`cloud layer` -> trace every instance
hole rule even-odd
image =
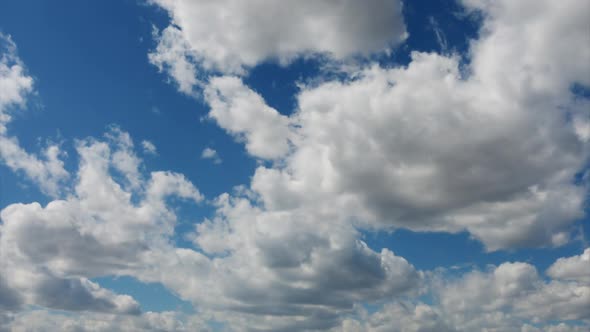
[[[18,57],[16,47],[10,36],[0,33],[0,158],[11,170],[22,172],[30,179],[39,185],[45,193],[55,196],[59,191],[59,183],[68,177],[68,173],[64,168],[63,162],[59,159],[60,155],[59,145],[51,144],[42,152],[43,157],[41,158],[24,150],[20,145],[16,137],[9,135],[7,127],[12,119],[13,113],[23,107],[26,102],[26,98],[33,90],[33,79],[26,72],[24,66]]]

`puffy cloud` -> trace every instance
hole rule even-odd
[[[587,64],[571,65],[587,60],[589,46],[583,40],[583,18],[573,1],[566,6],[547,1],[534,1],[534,7],[522,8],[507,1],[467,1],[468,6],[485,12],[484,27],[479,40],[472,42],[471,65],[463,72],[456,57],[414,53],[410,64],[403,68],[368,67],[350,79],[304,87],[298,98],[298,112],[289,118],[267,106],[261,96],[244,85],[238,77],[213,77],[205,88],[205,99],[211,106],[210,118],[244,143],[250,155],[277,161],[273,167],[261,166],[256,170],[250,187],[217,198],[215,216],[198,225],[192,238],[197,250],[175,247],[171,240],[177,218],[167,199],[172,196],[198,202],[204,198],[183,175],[165,171],[144,174],[130,135],[113,127],[104,141],[85,139],[75,145],[81,160],[71,194],[42,206],[37,203],[9,205],[0,214],[0,307],[11,311],[27,303],[55,309],[91,311],[72,318],[41,312],[2,315],[0,322],[10,316],[15,328],[34,329],[41,325],[57,329],[110,330],[118,326],[125,330],[196,330],[166,315],[139,314],[139,306],[132,298],[105,290],[89,279],[105,275],[129,275],[146,282],[160,282],[182,298],[194,302],[206,315],[237,329],[285,331],[341,329],[377,331],[536,330],[577,329],[558,320],[578,320],[587,325],[590,290],[581,265],[586,254],[559,260],[547,271],[554,280],[544,280],[533,266],[525,263],[506,263],[453,278],[416,270],[409,262],[388,250],[375,251],[362,241],[357,227],[404,227],[417,230],[469,231],[491,249],[564,243],[570,223],[581,215],[587,184],[571,184],[588,157],[585,106],[568,91],[572,82],[586,84]],[[274,56],[284,61],[304,53],[326,52],[338,57],[378,50],[392,40],[391,35],[372,44],[345,43],[351,30],[340,30],[342,13],[328,18],[322,9],[328,2],[305,1],[263,12],[277,29],[251,14],[260,12],[262,1],[247,5],[241,3],[161,1],[181,29],[169,28],[170,38],[181,39],[181,47],[165,41],[150,60],[173,74],[186,94],[198,83],[194,61],[210,69],[227,64],[227,71],[237,71]],[[280,28],[288,26],[309,7],[316,10],[308,15],[319,24],[318,39],[333,31],[335,42],[286,34]],[[286,35],[289,47],[281,50],[282,41],[261,45],[255,32]],[[352,319],[362,305],[392,302],[359,320]],[[562,33],[577,50],[548,50]],[[371,24],[394,12],[364,3],[363,9],[375,10]],[[415,299],[429,282],[431,305]],[[214,44],[199,45],[203,23]],[[215,29],[219,15],[228,17],[229,30]],[[347,1],[338,3],[346,13],[360,5]],[[505,41],[504,34],[515,35],[518,45]],[[248,26],[244,45],[240,25]],[[548,42],[532,37],[542,31]],[[346,27],[363,33],[364,25]],[[394,9],[400,10],[398,2],[387,2]]]
[[[130,135],[114,125],[105,135],[108,140],[117,145],[118,148],[112,153],[112,167],[117,170],[120,174],[124,176],[127,185],[133,188],[136,188],[140,186],[141,177],[139,167],[141,162],[139,158],[133,153],[134,145]]]
[[[139,304],[131,297],[127,295],[118,295],[108,290],[102,288],[97,284],[90,281],[84,278],[76,279],[69,278],[67,279],[46,275],[42,276],[35,276],[29,281],[34,285],[33,292],[32,303],[50,308],[74,311],[88,311],[127,314],[138,314],[140,311]]]
[[[247,150],[255,156],[282,157],[282,162],[272,168],[260,167],[254,176],[252,186],[268,209],[280,211],[304,207],[313,214],[331,208],[352,219],[363,221],[362,226],[402,227],[414,230],[456,232],[466,229],[490,250],[520,247],[562,245],[568,240],[570,225],[582,216],[587,189],[586,181],[575,185],[573,179],[584,169],[590,150],[582,128],[589,122],[588,102],[569,92],[572,84],[587,84],[590,71],[590,46],[587,42],[586,21],[578,6],[590,9],[590,3],[539,1],[527,3],[532,8],[520,19],[513,18],[523,13],[510,2],[501,1],[473,8],[485,11],[481,38],[471,43],[471,64],[461,70],[459,57],[414,52],[409,66],[388,69],[374,65],[356,74],[354,78],[304,87],[298,96],[298,111],[288,119],[268,107],[258,95],[234,78],[214,78],[212,86],[219,86],[211,98],[211,86],[207,92],[212,116],[230,133],[243,132]],[[266,144],[254,150],[255,134],[282,138],[261,140]],[[272,121],[261,121],[258,113],[267,115]],[[222,93],[231,85],[238,93]]]
[[[245,142],[247,151],[253,156],[270,159],[278,158],[287,153],[289,146],[288,142],[289,130],[289,122],[288,118],[267,105],[261,96],[244,85],[240,78],[229,76],[215,77],[211,79],[205,90],[205,99],[210,107],[209,117],[215,120],[220,126],[239,139]]]
[[[507,331],[583,331],[590,327],[590,317],[587,309],[590,305],[590,284],[586,282],[572,282],[555,279],[545,280],[532,265],[520,262],[513,262],[490,267],[485,271],[476,270],[468,271],[461,275],[439,271],[429,273],[428,282],[428,293],[433,303],[427,304],[419,302],[399,301],[388,303],[371,314],[361,311],[356,319],[351,318],[343,321],[339,329],[343,331]],[[575,259],[580,256],[559,259],[556,263]]]
[[[325,329],[337,325],[343,315],[351,311],[356,303],[377,301],[381,299],[409,295],[420,285],[421,274],[404,259],[385,249],[380,252],[373,251],[363,242],[357,239],[358,235],[352,227],[339,226],[326,220],[311,219],[305,214],[267,212],[253,205],[247,197],[224,195],[218,197],[217,217],[198,225],[193,240],[210,259],[189,250],[177,251],[179,261],[170,263],[158,271],[153,271],[155,280],[159,280],[186,299],[190,299],[204,308],[216,309],[216,315],[236,326],[246,326],[253,330],[280,330]],[[184,272],[170,274],[163,271],[178,270],[181,265]],[[185,275],[193,275],[191,283],[186,281]]]
[[[547,282],[540,277],[534,267],[525,263],[505,263],[487,272],[470,272],[459,280],[446,284],[437,290],[445,316],[452,320],[455,326],[462,330],[469,330],[478,329],[484,326],[494,327],[501,330],[504,326],[513,327],[528,321],[537,322],[550,322],[556,320],[588,320],[590,317],[587,309],[590,305],[590,285],[554,280]]]
[[[8,167],[14,171],[21,171],[29,178],[40,185],[42,191],[52,196],[57,196],[60,189],[60,182],[62,182],[70,175],[64,168],[64,164],[60,157],[62,153],[58,145],[50,145],[43,150],[41,158],[24,150],[15,137],[11,137],[0,135],[0,158]]]
[[[25,70],[21,62],[16,53],[16,46],[10,36],[2,34],[0,36],[0,125],[0,133],[4,135],[6,130],[5,126],[11,119],[7,109],[11,106],[22,106],[25,102],[26,95],[32,91],[33,80],[30,76],[26,75]]]
[[[348,319],[343,321],[339,329],[343,332],[363,332],[367,331],[372,332],[446,332],[457,331],[448,326],[441,314],[438,310],[428,305],[420,303],[415,304],[406,302],[393,302],[386,304],[376,312],[370,315],[364,314],[364,319],[360,320]]]
[[[206,159],[212,159],[215,164],[219,164],[223,161],[217,152],[217,151],[211,148],[208,147],[204,149],[201,154],[201,158]]]
[[[3,277],[2,283],[21,294],[26,304],[33,304],[55,309],[132,314],[139,314],[139,305],[129,296],[115,294],[88,280],[93,277],[109,275],[133,275],[145,267],[158,262],[144,262],[144,256],[151,252],[172,250],[169,238],[173,233],[176,216],[165,201],[169,197],[174,196],[198,202],[203,198],[196,188],[181,175],[170,172],[152,172],[149,179],[144,179],[138,171],[139,160],[132,150],[133,144],[128,134],[115,127],[107,135],[107,142],[89,139],[78,142],[76,150],[80,156],[80,165],[72,195],[64,200],[53,200],[44,207],[37,203],[9,205],[0,212],[0,273]],[[131,184],[126,191],[115,179],[111,172],[119,172],[119,178]]]
[[[18,314],[8,318],[9,322],[5,324],[7,331],[26,331],[30,332],[55,331],[108,332],[130,331],[133,332],[145,331],[156,332],[172,331],[176,332],[187,331],[208,331],[209,329],[203,321],[196,317],[187,317],[181,314],[173,312],[149,312],[136,316],[126,316],[106,314],[88,313],[82,313],[75,316],[63,314],[64,313],[44,310],[30,310]],[[0,331],[3,331],[1,324]]]
[[[197,69],[191,57],[192,52],[190,44],[185,39],[181,30],[173,26],[168,26],[158,37],[157,30],[154,35],[158,42],[156,49],[148,55],[150,63],[156,66],[160,72],[163,72],[170,76],[176,83],[180,92],[189,95],[193,95],[195,86],[203,84],[197,77]]]
[[[560,258],[552,265],[550,267],[547,272],[552,278],[557,279],[570,280],[590,283],[590,248],[587,248],[581,255],[565,258]]]
[[[169,12],[173,24],[163,31],[156,49],[150,56],[151,61],[159,67],[168,66],[171,74],[179,84],[181,91],[188,92],[194,84],[194,62],[206,69],[235,74],[266,60],[279,59],[283,64],[298,56],[320,53],[339,59],[359,54],[364,55],[387,50],[407,38],[402,14],[402,2],[395,0],[372,0],[361,3],[353,0],[318,0],[288,1],[260,0],[247,3],[237,0],[214,1],[151,0]]]
[[[283,172],[290,183],[279,185],[294,191],[296,195],[322,188],[329,200],[334,196],[349,195],[355,196],[372,220],[417,230],[468,230],[492,249],[507,247],[562,244],[564,239],[559,233],[567,229],[567,225],[581,216],[586,188],[572,185],[572,180],[587,159],[588,152],[587,143],[578,139],[573,128],[556,110],[560,104],[531,105],[503,96],[495,96],[485,92],[489,88],[474,78],[461,80],[456,59],[416,53],[408,68],[388,70],[374,68],[366,72],[364,78],[348,83],[329,83],[304,91],[299,97],[300,112],[296,115],[300,138]],[[326,166],[317,168],[318,160]],[[317,186],[319,178],[325,186]]]
[[[53,144],[47,147],[42,153],[43,159],[27,152],[20,146],[18,140],[14,137],[9,136],[7,126],[12,119],[11,112],[15,109],[24,106],[27,95],[33,91],[33,79],[27,75],[24,67],[16,52],[16,46],[10,37],[0,33],[0,161],[4,162],[9,168],[15,171],[21,171],[32,180],[40,185],[42,190],[51,195],[57,195],[59,190],[59,183],[69,176],[63,167],[63,163],[59,158],[61,153],[59,147]]]

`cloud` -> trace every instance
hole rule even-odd
[[[573,282],[556,279],[545,280],[532,265],[520,262],[512,262],[490,267],[485,271],[471,270],[458,277],[441,270],[433,272],[428,279],[429,294],[434,300],[429,304],[419,302],[397,301],[386,304],[374,313],[361,312],[360,319],[351,319],[343,321],[342,326],[343,331],[514,331],[583,331],[590,326],[589,314],[587,309],[590,305],[590,285],[587,281]],[[567,258],[561,258],[554,265],[560,262],[575,260],[581,256]]]
[[[147,140],[143,140],[141,143],[143,150],[145,154],[154,156],[158,155],[157,149],[156,147],[151,141]]]
[[[43,159],[27,152],[20,146],[16,138],[8,135],[8,125],[12,119],[12,113],[25,105],[26,98],[33,90],[33,79],[27,75],[24,67],[16,52],[16,46],[10,36],[0,34],[0,161],[4,162],[12,171],[21,171],[34,182],[39,184],[44,192],[53,196],[57,195],[59,191],[59,184],[68,177],[68,173],[64,168],[63,162],[59,159],[61,152],[58,145],[50,144],[42,153]]]
[[[187,331],[209,331],[209,329],[203,321],[196,317],[190,317],[174,312],[149,312],[136,316],[126,316],[105,314],[89,313],[81,313],[75,316],[69,315],[59,312],[55,312],[44,310],[28,310],[20,313],[9,318],[10,323],[6,330],[39,332],[51,330],[52,331],[78,331],[101,332],[111,332],[144,331],[157,332],[172,331],[176,332]],[[3,331],[1,324],[0,331]]]
[[[97,284],[92,282],[85,278],[75,279],[67,279],[45,276],[35,279],[33,303],[39,305],[50,308],[74,311],[87,311],[126,314],[140,314],[139,304],[131,297],[127,295],[118,295],[108,290],[102,288]]]
[[[467,274],[457,281],[446,284],[436,291],[441,299],[441,306],[445,316],[455,320],[454,324],[462,330],[469,330],[478,329],[487,325],[491,328],[516,327],[528,321],[537,322],[545,322],[590,319],[587,308],[590,304],[590,285],[556,280],[545,282],[538,274],[534,267],[525,263],[504,263],[488,272],[479,272],[475,271]]]
[[[548,270],[548,275],[555,279],[569,280],[582,282],[586,283],[590,283],[590,248],[588,248],[580,255],[567,258],[559,258]]]
[[[341,331],[346,332],[446,332],[454,332],[458,330],[448,326],[441,314],[437,309],[422,303],[391,302],[386,304],[378,311],[370,315],[365,314],[365,321],[349,319],[343,321],[341,327]]]
[[[211,159],[215,164],[219,164],[223,161],[222,160],[218,154],[217,151],[211,148],[207,147],[202,151],[201,156],[202,159]]]
[[[288,118],[266,105],[263,99],[236,78],[214,77],[205,94],[211,109],[210,115],[223,128],[245,142],[247,151],[254,156],[281,159],[274,167],[258,167],[250,185],[268,209],[279,211],[302,208],[313,213],[331,208],[341,215],[340,219],[357,220],[360,227],[407,228],[412,230],[457,232],[467,230],[490,250],[509,248],[562,245],[567,242],[571,225],[584,215],[584,202],[588,192],[587,183],[574,184],[574,179],[587,163],[590,149],[583,128],[589,122],[588,101],[577,97],[570,90],[572,84],[590,84],[590,46],[587,42],[586,21],[577,4],[547,1],[530,3],[529,15],[515,19],[523,9],[505,0],[487,6],[488,2],[468,2],[469,10],[483,10],[484,19],[480,39],[471,42],[471,64],[461,69],[459,56],[412,52],[409,66],[389,68],[371,64],[351,78],[302,87],[297,97],[298,111]],[[590,2],[580,4],[590,9]]]
[[[372,0],[361,3],[351,0],[342,1],[326,0],[283,1],[279,2],[263,0],[250,3],[234,0],[215,1],[153,0],[152,2],[167,10],[172,18],[172,25],[162,31],[156,50],[150,55],[151,62],[160,67],[167,66],[183,92],[190,91],[195,82],[189,73],[194,71],[194,62],[206,70],[220,71],[226,73],[239,73],[264,61],[277,59],[282,63],[288,63],[296,57],[320,53],[339,59],[356,55],[366,55],[387,50],[403,41],[407,35],[401,11],[403,6],[400,1]]]
[[[166,171],[152,172],[146,180],[138,171],[140,161],[133,151],[133,143],[129,135],[117,128],[113,128],[106,134],[106,141],[91,139],[79,141],[76,150],[80,157],[80,163],[72,194],[64,200],[53,200],[44,207],[37,203],[8,205],[0,213],[2,223],[0,227],[0,273],[3,277],[3,284],[21,294],[26,304],[32,304],[54,309],[131,314],[139,314],[139,305],[130,296],[114,294],[87,279],[109,275],[137,275],[143,269],[156,263],[145,261],[145,256],[155,251],[173,251],[169,239],[173,235],[176,216],[165,200],[174,196],[199,203],[203,198],[197,189],[182,175]],[[119,173],[118,178],[130,184],[126,187],[118,183],[110,171]]]
[[[202,317],[226,323],[229,329],[260,331],[343,330],[383,331],[574,330],[588,323],[589,289],[585,266],[587,253],[557,260],[544,277],[529,263],[509,262],[453,277],[443,271],[418,271],[410,262],[387,249],[375,250],[364,242],[357,227],[457,232],[466,229],[490,250],[528,246],[559,245],[568,241],[569,226],[582,215],[588,184],[572,184],[588,159],[588,143],[584,128],[588,121],[585,102],[569,91],[572,83],[588,84],[590,47],[585,42],[583,11],[572,1],[496,2],[470,0],[467,9],[483,11],[484,21],[479,39],[472,42],[469,65],[462,69],[459,57],[415,52],[408,66],[388,68],[372,64],[346,78],[302,87],[297,97],[298,111],[288,118],[272,108],[237,76],[213,76],[203,85],[210,118],[244,144],[252,156],[273,161],[258,167],[249,184],[213,199],[215,214],[197,225],[189,237],[195,248],[178,248],[174,242],[177,214],[171,197],[198,203],[205,198],[185,176],[169,171],[146,171],[136,152],[132,137],[118,127],[112,127],[102,139],[88,138],[75,142],[80,162],[71,187],[61,184],[58,197],[43,206],[37,202],[12,204],[0,211],[0,307],[11,312],[0,315],[0,325],[8,321],[14,327],[95,330],[199,330],[174,314],[142,314],[135,299],[104,289],[90,279],[101,276],[131,276],[143,282],[158,282],[197,307]],[[232,73],[274,57],[286,63],[296,56],[326,52],[333,59],[383,50],[404,38],[399,2],[365,1],[361,12],[358,2],[302,1],[280,6],[269,2],[190,2],[164,0],[157,2],[169,10],[177,27],[166,28],[151,61],[174,76],[183,92],[191,95],[199,81],[196,66]],[[23,104],[26,85],[5,97],[6,105]],[[348,18],[359,12],[371,14],[353,25]],[[78,315],[52,314],[50,310],[83,311]],[[13,312],[27,305],[42,306],[42,310]],[[370,313],[363,308],[367,303],[377,308]]]
[[[258,158],[272,159],[280,157],[288,152],[289,121],[287,117],[282,115],[272,108],[267,106],[261,96],[247,87],[238,77],[225,76],[212,78],[204,91],[205,99],[211,108],[208,116],[217,122],[217,124],[238,139],[245,142],[248,153]]]
[[[20,309],[23,301],[19,293],[7,285],[2,274],[0,273],[0,312],[15,310]]]
[[[247,196],[232,196],[225,194],[217,199],[217,216],[198,225],[192,241],[211,258],[207,259],[187,250],[179,257],[180,262],[165,266],[156,278],[185,298],[194,301],[204,308],[217,309],[215,315],[235,326],[247,326],[253,330],[282,330],[325,329],[337,325],[342,316],[350,312],[357,302],[376,302],[381,299],[403,296],[416,291],[422,275],[406,260],[385,249],[380,252],[373,251],[363,242],[357,239],[358,235],[352,227],[341,226],[326,219],[311,219],[307,214],[267,212],[254,206]],[[177,270],[179,265],[187,271],[170,274],[162,271]],[[192,282],[187,283],[183,275],[193,275]],[[192,272],[190,266],[196,266]]]
[[[190,44],[185,40],[181,30],[173,26],[168,26],[159,36],[155,30],[154,36],[158,42],[156,49],[148,55],[149,61],[158,68],[159,72],[164,72],[172,78],[176,83],[180,92],[189,95],[193,95],[195,86],[202,84],[197,78],[197,69],[191,58],[192,53]]]
[[[11,106],[22,106],[25,102],[26,95],[32,91],[33,79],[24,73],[24,69],[22,64],[16,53],[16,46],[10,36],[2,34],[0,37],[0,56],[0,133],[5,134],[6,129],[5,126],[11,119],[8,109]]]

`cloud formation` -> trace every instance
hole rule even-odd
[[[164,250],[170,246],[168,239],[173,233],[176,217],[165,201],[167,197],[174,196],[199,202],[203,198],[196,188],[181,175],[170,172],[152,172],[149,179],[140,178],[137,168],[139,159],[132,152],[133,146],[128,134],[114,127],[106,136],[106,142],[90,139],[79,141],[76,149],[81,159],[72,195],[63,200],[53,200],[44,207],[37,203],[8,205],[0,213],[0,272],[2,289],[8,288],[22,295],[22,303],[38,305],[53,309],[130,314],[139,314],[139,304],[129,296],[114,294],[87,279],[100,276],[128,274],[149,263],[143,261],[143,255],[154,250]],[[120,173],[129,185],[127,190],[113,179],[110,169]]]
[[[491,249],[562,245],[568,241],[570,225],[583,216],[584,202],[588,192],[587,181],[575,184],[574,179],[588,162],[589,142],[583,128],[589,124],[588,101],[577,96],[570,89],[573,84],[590,84],[590,46],[587,42],[586,21],[575,3],[533,2],[530,15],[517,20],[512,17],[521,11],[510,2],[500,1],[491,5],[487,2],[467,2],[467,10],[481,11],[484,19],[479,39],[471,42],[471,63],[462,69],[459,56],[414,52],[408,67],[384,68],[376,64],[356,73],[353,79],[336,80],[303,87],[297,97],[298,111],[288,118],[269,108],[259,96],[234,77],[215,77],[205,90],[213,118],[230,133],[240,132],[250,154],[260,157],[283,157],[278,167],[259,167],[251,184],[268,209],[279,211],[299,209],[315,212],[331,206],[340,211],[342,219],[359,220],[362,227],[408,228],[412,230],[457,232],[467,230]],[[274,153],[254,148],[267,140],[265,147]],[[262,113],[274,121],[259,121]],[[266,135],[273,136],[274,140],[260,139]],[[582,5],[590,10],[590,3],[583,1]],[[542,42],[532,36],[543,34]]]
[[[238,77],[213,77],[204,92],[205,99],[210,107],[209,117],[215,121],[223,128],[239,140],[244,142],[248,153],[256,157],[268,159],[274,159],[285,155],[289,148],[289,122],[288,118],[267,105],[261,96],[244,85]]]
[[[194,63],[207,70],[229,73],[239,73],[266,60],[277,60],[285,65],[296,57],[320,53],[339,59],[356,55],[362,55],[389,50],[407,37],[402,12],[402,2],[397,0],[369,0],[362,3],[352,0],[339,1],[329,0],[276,1],[272,0],[259,0],[247,3],[239,0],[207,1],[151,0],[156,4],[167,10],[173,23],[163,31],[159,39],[159,45],[150,56],[154,64],[169,66],[171,75],[185,93],[194,82]]]
[[[11,170],[22,172],[35,183],[39,184],[44,192],[54,196],[58,194],[60,182],[68,178],[68,173],[64,168],[63,162],[59,158],[61,153],[58,145],[50,144],[42,153],[42,158],[27,152],[20,145],[16,137],[10,136],[7,128],[12,119],[12,113],[23,108],[26,102],[26,98],[33,90],[33,79],[27,75],[24,66],[18,57],[16,46],[9,35],[0,34],[0,158]]]
[[[124,330],[206,331],[208,321],[221,322],[227,330],[270,331],[330,330],[335,331],[582,331],[590,326],[589,248],[579,255],[560,258],[543,274],[526,262],[512,262],[460,272],[444,270],[422,271],[389,249],[376,250],[363,241],[361,230],[405,228],[416,231],[468,232],[491,250],[568,244],[571,225],[583,215],[588,194],[587,171],[590,120],[588,100],[571,91],[574,85],[590,86],[590,54],[586,18],[590,1],[508,1],[464,0],[465,11],[479,13],[484,18],[478,39],[471,42],[469,57],[413,52],[408,66],[387,67],[371,63],[341,77],[302,86],[297,95],[297,111],[288,117],[267,105],[262,96],[244,83],[240,75],[261,62],[274,59],[286,65],[296,57],[321,54],[331,61],[388,50],[403,40],[406,34],[399,1],[253,1],[207,1],[153,0],[171,14],[173,24],[157,35],[158,45],[148,59],[178,82],[180,92],[191,95],[201,88],[211,119],[244,145],[247,152],[260,162],[249,184],[207,200],[214,208],[214,214],[196,225],[190,234],[177,234],[178,199],[197,205],[206,199],[186,176],[170,171],[146,171],[130,134],[113,125],[102,138],[86,138],[74,142],[79,164],[68,184],[58,146],[49,146],[44,159],[24,151],[7,131],[12,112],[24,106],[33,85],[7,36],[8,49],[0,62],[0,157],[11,169],[24,173],[55,199],[44,205],[36,202],[12,204],[0,210],[0,329],[109,331]],[[130,276],[142,282],[158,282],[196,307],[194,315],[143,312],[136,299],[103,288],[91,279],[104,276]],[[141,146],[147,154],[156,154],[155,145],[143,140]],[[193,243],[179,248],[173,239],[180,235]],[[206,148],[202,158],[219,158],[215,150]]]
[[[428,282],[435,303],[429,304],[418,302],[391,302],[375,313],[360,315],[365,317],[359,320],[345,320],[342,325],[343,331],[508,331],[583,331],[590,327],[590,313],[587,308],[590,307],[590,284],[587,280],[576,282],[556,278],[546,281],[530,263],[514,262],[491,267],[484,271],[476,270],[469,271],[458,277],[441,271],[436,272]],[[553,271],[560,268],[564,261],[570,262],[580,258],[580,256],[559,259],[549,268],[548,275],[553,276]],[[576,268],[584,268],[582,263],[578,263]]]

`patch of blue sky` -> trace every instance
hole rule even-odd
[[[109,276],[91,279],[103,287],[111,290],[119,294],[126,294],[131,296],[140,303],[142,311],[146,312],[150,311],[155,312],[176,311],[189,314],[195,312],[191,303],[183,300],[159,283],[143,283],[132,277],[122,276]]]

